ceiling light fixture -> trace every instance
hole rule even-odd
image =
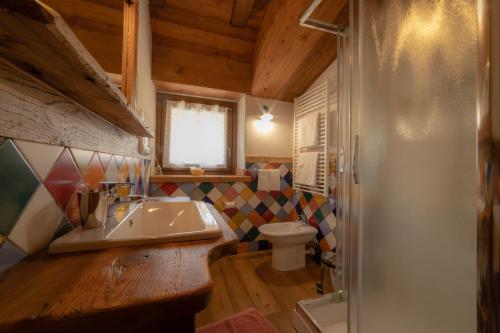
[[[269,110],[268,106],[264,105],[262,107],[262,115],[260,117],[261,120],[264,121],[271,121],[274,117],[270,110]]]

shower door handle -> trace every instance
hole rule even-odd
[[[354,145],[353,164],[352,169],[354,181],[355,184],[359,184],[359,139],[359,135],[355,135],[354,140]]]

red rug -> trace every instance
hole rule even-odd
[[[279,333],[268,320],[254,308],[250,308],[232,316],[227,317],[221,321],[201,327],[202,328],[197,329],[197,333],[269,333]]]

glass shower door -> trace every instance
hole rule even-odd
[[[442,1],[357,0],[351,2],[350,24],[352,40],[353,68],[351,98],[351,129],[352,169],[359,174],[351,179],[351,221],[350,230],[351,267],[349,301],[349,327],[351,333],[447,333],[468,333],[476,331],[476,198],[475,165],[476,146],[475,133],[476,3],[470,0]]]

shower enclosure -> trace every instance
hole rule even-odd
[[[350,333],[384,332],[388,333],[497,332],[493,330],[481,330],[476,315],[477,246],[485,242],[477,234],[477,209],[491,212],[490,185],[479,186],[478,178],[490,183],[493,162],[486,162],[486,168],[476,174],[476,157],[488,144],[479,145],[476,126],[480,126],[481,113],[477,109],[480,100],[476,94],[478,86],[478,21],[485,1],[462,0],[446,1],[350,0],[351,52],[352,56],[350,145],[351,149],[350,222],[349,328]],[[491,214],[484,217],[492,220]]]

